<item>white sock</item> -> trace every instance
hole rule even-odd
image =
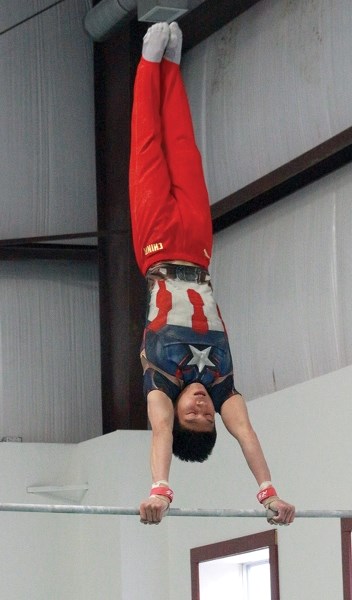
[[[164,56],[166,59],[179,65],[181,60],[182,44],[182,32],[177,23],[173,21],[169,26],[170,34],[168,44],[167,44]]]
[[[170,35],[169,27],[167,23],[156,23],[149,28],[143,39],[143,43],[142,54],[143,58],[151,62],[160,62],[164,54]]]

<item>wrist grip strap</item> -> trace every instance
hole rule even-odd
[[[166,487],[155,487],[153,486],[150,492],[150,496],[155,496],[157,495],[166,497],[170,502],[171,503],[173,499],[174,495],[173,491],[170,488]]]
[[[269,498],[273,496],[277,497],[277,493],[274,487],[272,485],[258,491],[257,497],[258,501],[262,504]]]

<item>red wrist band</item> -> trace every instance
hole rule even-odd
[[[173,499],[174,495],[173,491],[169,488],[165,487],[153,487],[151,490],[150,495],[152,496],[159,495],[167,497],[171,503]]]
[[[257,495],[257,498],[260,503],[262,503],[268,498],[273,496],[277,496],[277,493],[274,487],[273,486],[269,486],[269,487],[259,491]]]

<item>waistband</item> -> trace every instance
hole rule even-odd
[[[183,265],[172,263],[159,263],[152,266],[146,273],[146,278],[156,279],[170,279],[188,282],[195,282],[201,284],[210,283],[210,275],[208,271],[202,267],[187,265]]]

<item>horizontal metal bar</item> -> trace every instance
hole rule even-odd
[[[0,505],[0,512],[19,512],[42,513],[80,514],[91,515],[114,515],[118,516],[135,515],[139,515],[139,508],[108,506],[96,506],[53,504],[44,504],[4,503]],[[213,509],[202,509],[204,508],[192,509],[173,508],[168,511],[168,516],[173,517],[188,517],[249,518],[266,517],[266,512],[262,510],[253,510]],[[352,518],[352,510],[342,510],[300,510],[296,511],[296,518]]]

